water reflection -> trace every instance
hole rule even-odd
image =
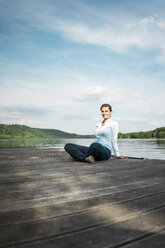
[[[156,140],[157,144],[161,144],[165,145],[165,139],[159,139],[161,140],[158,139]]]
[[[165,140],[161,139],[160,140],[154,139],[121,139],[118,141],[119,145],[120,151],[122,155],[140,157],[146,157],[156,159],[165,159]]]
[[[0,142],[0,148],[23,147],[47,147],[51,146],[56,147],[63,142],[62,141],[61,139],[51,140],[53,139],[1,139]]]
[[[159,159],[165,159],[165,139],[119,139],[118,142],[119,147],[121,155],[136,157],[145,157]],[[95,140],[93,139],[0,139],[0,148],[21,147],[50,147],[63,148],[66,143],[70,142],[83,145],[88,146]]]

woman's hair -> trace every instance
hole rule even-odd
[[[100,108],[101,111],[103,107],[108,107],[110,111],[111,112],[112,112],[112,108],[111,105],[107,104],[102,104]]]

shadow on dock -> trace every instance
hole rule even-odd
[[[40,247],[76,248],[93,247],[97,248],[112,247],[137,248],[138,247],[163,247],[165,242],[165,183],[165,165],[164,161],[158,160],[134,160],[130,159],[124,160],[111,159],[107,161],[99,162],[91,164],[74,161],[62,150],[51,148],[11,148],[11,149],[0,149],[0,188],[1,186],[0,197],[1,201],[0,208],[0,247],[23,247],[27,248]]]

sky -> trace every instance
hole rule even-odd
[[[20,124],[32,127],[58,129],[67,132],[81,134],[93,134],[97,122],[102,120],[100,109],[101,104],[108,103],[112,106],[113,112],[111,118],[119,123],[120,132],[148,131],[165,125],[165,23],[165,0],[159,0],[50,0],[0,0],[0,123],[7,124]]]

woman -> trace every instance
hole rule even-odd
[[[118,125],[116,121],[111,120],[112,108],[109,104],[103,104],[100,108],[103,119],[103,121],[96,124],[96,129],[95,133],[96,137],[95,142],[90,145],[90,147],[84,146],[79,145],[71,143],[67,143],[64,148],[66,152],[70,154],[70,156],[79,161],[93,163],[96,161],[94,160],[100,161],[107,160],[110,158],[112,149],[114,152],[116,157],[120,159],[124,159],[127,157],[121,156],[120,156],[117,142],[118,132]]]

